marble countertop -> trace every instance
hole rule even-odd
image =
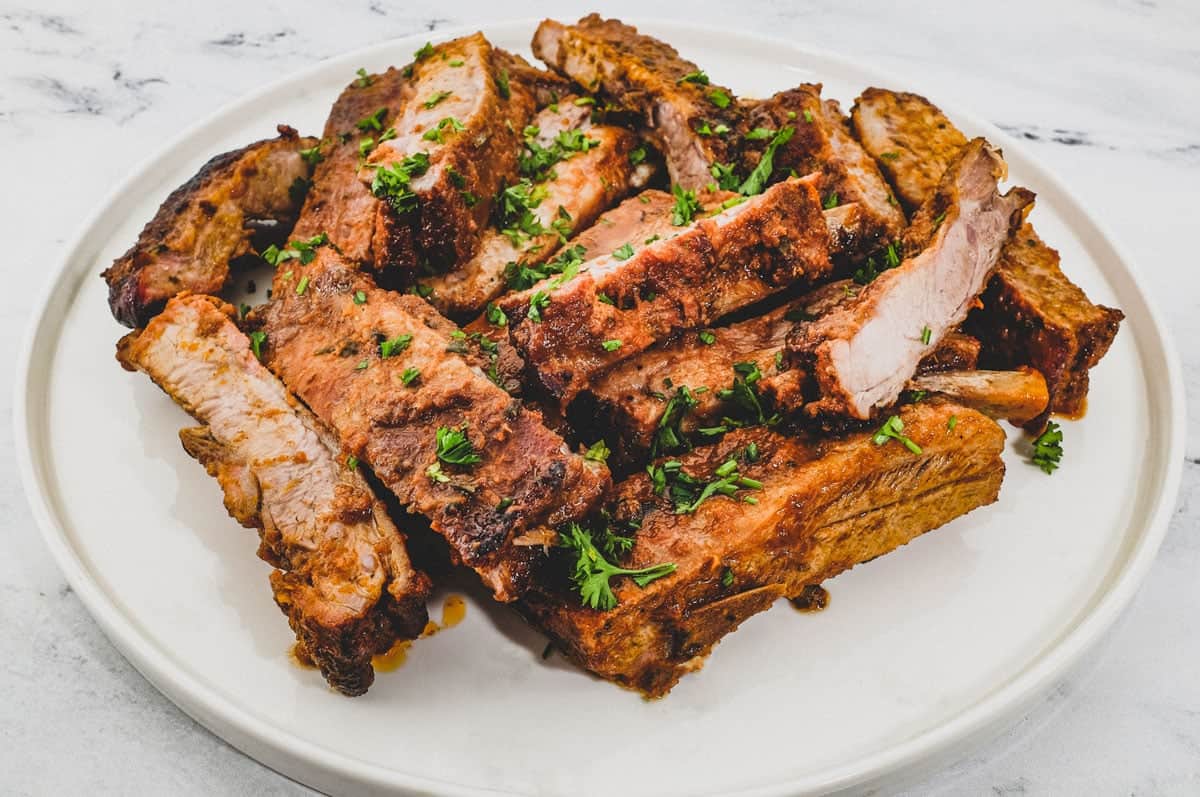
[[[889,3],[765,0],[749,16],[739,3],[692,0],[688,17],[812,44],[903,73],[932,97],[968,107],[1025,140],[1030,150],[1062,178],[1102,224],[1123,242],[1175,336],[1184,364],[1191,416],[1200,418],[1200,277],[1195,244],[1200,185],[1200,6],[1187,0],[1113,0],[1109,2]],[[60,246],[115,182],[176,132],[247,91],[335,53],[403,35],[544,13],[545,5],[375,0],[260,2],[213,0],[198,6],[129,0],[116,4],[63,0],[1,0],[0,10],[0,206],[9,286],[0,296],[0,343],[5,356],[14,360],[36,295]],[[0,428],[0,629],[0,765],[6,793],[307,794],[307,790],[244,756],[193,722],[149,685],[106,640],[60,575],[36,531],[13,464],[11,424]],[[1183,486],[1171,528],[1154,568],[1131,608],[1083,666],[1009,731],[909,792],[915,794],[1200,794],[1200,423],[1190,423]],[[602,3],[604,13],[625,17],[651,13],[643,2]],[[602,4],[559,0],[553,13],[566,19]],[[12,364],[1,370],[0,401],[11,418]]]

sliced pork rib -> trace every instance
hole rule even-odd
[[[310,168],[300,151],[314,147],[318,141],[300,136],[292,128],[280,125],[278,138],[265,140],[212,158],[187,182],[172,192],[142,231],[136,243],[101,275],[109,285],[109,305],[115,319],[129,327],[143,326],[173,296],[184,291],[219,293],[229,281],[231,261],[255,251],[255,243],[281,242],[292,228],[308,187]]]
[[[752,425],[772,415],[771,408],[748,398],[747,389],[757,397],[756,379],[786,376],[804,383],[806,375],[789,373],[784,357],[787,337],[802,324],[811,323],[850,300],[849,290],[854,284],[848,280],[832,282],[760,316],[721,327],[683,333],[617,365],[597,379],[572,413],[579,428],[595,429],[626,462],[652,451],[671,454],[687,445],[686,440],[702,441],[727,424],[725,420]],[[952,331],[918,364],[918,374],[974,367],[979,343],[968,336]],[[680,445],[670,445],[679,433]]]
[[[1083,411],[1089,383],[1089,372],[1107,352],[1125,315],[1119,310],[1095,304],[1061,270],[1059,254],[1043,242],[1028,223],[1006,244],[995,274],[981,299],[983,306],[970,315],[967,325],[984,343],[981,361],[988,367],[1010,370],[1029,365],[1044,373],[1051,399],[1047,410],[1028,422],[1029,431],[1040,431],[1051,411],[1074,417]],[[937,107],[919,95],[870,88],[857,100],[853,114],[855,129],[868,152],[875,157],[907,206],[915,207],[931,196],[942,174],[967,141],[964,136]]]
[[[780,597],[794,597],[847,569],[898,548],[918,536],[997,499],[1003,476],[1004,433],[992,420],[972,410],[951,404],[924,402],[900,410],[905,434],[922,449],[917,455],[895,440],[878,446],[870,433],[813,441],[789,438],[762,428],[739,430],[718,443],[677,458],[683,472],[707,482],[719,467],[732,460],[740,474],[762,484],[761,489],[739,489],[733,496],[711,496],[691,512],[679,514],[667,488],[656,493],[652,479],[642,472],[618,486],[614,523],[639,525],[632,548],[619,562],[633,569],[673,561],[676,571],[641,588],[627,578],[612,583],[619,604],[608,612],[584,607],[568,585],[548,575],[517,607],[571,659],[600,676],[655,697],[665,694],[684,675],[700,668],[713,646],[750,616],[764,610]]]
[[[513,545],[513,539],[528,531],[578,518],[593,506],[610,483],[606,467],[569,451],[561,438],[543,426],[539,412],[528,409],[489,379],[488,342],[468,337],[417,296],[382,290],[326,245],[310,264],[279,270],[274,285],[275,300],[259,311],[267,337],[263,351],[273,371],[336,433],[344,449],[369,465],[377,477],[410,509],[426,516],[462,562],[475,569],[500,600],[514,600],[527,586],[530,566],[541,550]],[[439,441],[439,429],[463,434],[470,443],[452,446]]]
[[[1106,354],[1125,315],[1118,309],[1093,304],[1082,290],[1063,273],[1058,252],[1041,241],[1031,225],[1025,224],[1012,238],[1002,252],[996,275],[981,298],[983,306],[972,313],[967,325],[986,341],[982,362],[993,368],[1013,369],[1028,364],[1045,375],[1051,398],[1046,410],[1026,422],[1029,430],[1036,433],[1042,429],[1051,411],[1074,417],[1084,412],[1089,385],[1089,372]]]
[[[732,92],[709,81],[695,64],[682,58],[674,48],[619,21],[604,19],[593,13],[571,26],[547,19],[540,24],[531,42],[534,54],[550,66],[590,90],[599,90],[616,104],[639,113],[660,151],[664,154],[671,181],[688,189],[700,189],[712,182],[711,165],[736,161],[736,132],[740,125],[741,109]]]
[[[829,274],[828,237],[813,177],[783,181],[742,203],[680,229],[675,235],[646,244],[635,241],[583,263],[575,274],[567,273],[544,281],[523,292],[506,296],[500,304],[508,315],[511,340],[547,390],[565,406],[601,372],[679,330],[703,326],[790,285],[811,282]]]
[[[144,330],[125,336],[117,350],[124,367],[143,371],[203,426],[180,431],[184,447],[221,483],[228,512],[243,525],[260,530],[260,556],[276,568],[270,578],[276,601],[287,616],[302,649],[334,688],[350,696],[364,693],[373,681],[372,656],[388,650],[397,640],[416,638],[426,624],[425,600],[431,587],[427,577],[413,568],[405,548],[405,538],[388,517],[383,505],[325,428],[311,415],[255,357],[249,340],[229,318],[232,308],[206,296],[187,295],[172,299]]]
[[[1042,414],[1046,409],[1049,399],[1045,380],[1041,373],[1031,368],[1012,371],[977,370],[947,371],[916,376],[909,384],[910,389],[939,395],[992,417],[1006,419],[1017,425],[1023,425]]]
[[[475,254],[492,208],[492,198],[516,170],[522,132],[535,110],[535,94],[519,82],[514,82],[500,62],[509,62],[508,56],[502,58],[480,32],[420,52],[411,67],[407,97],[396,115],[380,125],[381,129],[394,131],[394,135],[378,135],[359,177],[409,226],[420,267],[444,271],[466,261]]]
[[[585,148],[581,151],[566,150],[567,158],[554,164],[544,182],[531,183],[526,192],[537,200],[531,212],[543,234],[525,234],[518,225],[499,229],[494,225],[484,232],[477,254],[453,271],[420,281],[430,292],[428,300],[443,313],[458,318],[475,315],[506,289],[506,281],[517,279],[522,268],[535,269],[552,258],[574,229],[584,230],[590,227],[600,213],[632,190],[643,185],[653,172],[633,164],[629,158],[638,141],[631,131],[608,125],[582,125],[568,98],[563,105],[545,109],[535,117],[529,139],[539,152],[554,151],[560,135],[570,142],[578,130],[586,143],[570,145]],[[526,150],[531,159],[534,151]]]
[[[1032,194],[1018,187],[1001,196],[996,188],[1006,169],[999,153],[979,138],[966,147],[944,177],[937,192],[921,207],[905,235],[902,247],[907,256],[897,268],[887,270],[859,291],[852,301],[814,323],[801,326],[788,340],[789,362],[812,376],[816,395],[796,384],[764,380],[764,386],[781,406],[796,409],[802,406],[810,413],[868,420],[875,409],[894,402],[922,359],[965,318],[992,273],[1004,243],[1020,223],[1023,209],[1032,203]]]

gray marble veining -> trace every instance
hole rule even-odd
[[[1179,345],[1193,418],[1200,415],[1200,275],[1194,242],[1200,211],[1200,5],[1187,0],[994,4],[794,2],[771,0],[754,5],[696,0],[685,7],[689,19],[790,38],[893,69],[936,98],[973,108],[1019,138],[1060,176],[1130,252]],[[544,4],[362,0],[336,4],[214,1],[201,4],[2,0],[0,9],[0,227],[5,233],[8,282],[0,297],[0,343],[13,360],[48,263],[71,230],[119,178],[176,131],[251,89],[330,55],[397,36],[546,13]],[[243,756],[192,722],[143,680],[108,643],[67,586],[36,533],[12,461],[13,430],[0,426],[0,514],[6,531],[0,543],[0,765],[6,793],[300,794],[307,791]],[[1200,794],[1200,424],[1191,422],[1182,492],[1166,542],[1138,599],[1090,659],[1012,729],[907,794]],[[619,0],[602,4],[556,2],[554,15],[567,18],[598,6],[611,15],[677,16],[685,8]],[[7,367],[0,404],[10,418],[13,371]]]

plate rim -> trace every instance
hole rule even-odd
[[[277,772],[311,785],[354,784],[381,791],[403,790],[431,794],[472,795],[497,794],[493,791],[383,767],[325,747],[263,719],[229,700],[204,679],[182,670],[120,606],[81,559],[53,506],[44,447],[34,448],[34,424],[43,409],[31,409],[31,390],[46,379],[34,359],[62,319],[51,312],[63,281],[75,275],[70,265],[84,257],[87,242],[115,204],[190,142],[266,98],[340,66],[437,37],[443,41],[478,29],[470,24],[389,39],[328,57],[282,76],[223,105],[187,127],[138,164],[101,199],[56,256],[27,323],[17,362],[13,401],[14,445],[23,489],[39,531],[60,570],[111,643],[158,691],[215,735]],[[1041,160],[1028,155],[1017,140],[993,124],[950,103],[948,114],[985,134],[991,142],[1016,155],[1039,174],[1039,189],[1056,194],[1056,203],[1071,214],[1071,227],[1083,226],[1090,237],[1083,243],[1109,250],[1121,268],[1112,273],[1102,267],[1105,279],[1124,278],[1123,290],[1137,298],[1148,335],[1139,336],[1139,353],[1145,363],[1150,353],[1165,364],[1164,429],[1168,444],[1159,455],[1163,478],[1144,515],[1141,534],[1115,568],[1104,591],[1051,646],[1003,684],[940,724],[850,762],[824,767],[806,775],[735,792],[756,797],[847,789],[908,770],[961,748],[1041,695],[1099,640],[1129,604],[1150,569],[1165,536],[1178,497],[1186,435],[1186,405],[1181,362],[1172,335],[1144,287],[1140,270],[1110,233],[1100,227],[1085,206]],[[888,84],[917,88],[901,73],[870,61],[772,35],[652,17],[629,18],[637,26],[736,41],[736,47],[764,44],[885,76]],[[484,22],[477,28],[496,36],[535,28],[538,18]]]

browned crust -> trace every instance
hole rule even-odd
[[[557,287],[546,282],[505,298],[501,304],[510,317],[510,337],[543,386],[565,406],[597,375],[677,331],[711,324],[723,315],[794,284],[810,283],[829,274],[828,237],[813,177],[781,182],[734,210],[739,214],[729,220],[703,219],[675,237],[644,246],[617,267],[603,272],[583,270],[574,278]],[[540,290],[550,298],[541,312],[541,322],[529,318],[530,301]],[[609,352],[601,345],[608,340],[620,340],[621,346]],[[603,293],[612,303],[600,300]]]
[[[982,362],[989,367],[1011,369],[1027,364],[1044,374],[1052,398],[1048,408],[1025,424],[1031,432],[1040,431],[1051,411],[1075,417],[1083,411],[1089,385],[1089,369],[1095,366],[1108,350],[1125,315],[1120,310],[1091,303],[1082,290],[1062,273],[1058,252],[1041,241],[1031,225],[1026,224],[1015,234],[1002,253],[996,276],[981,299],[983,306],[969,318],[969,326],[985,344]]]
[[[278,138],[262,140],[233,151],[217,155],[204,164],[196,174],[170,194],[139,235],[137,242],[100,275],[109,285],[109,306],[115,319],[128,327],[140,327],[159,311],[170,297],[185,291],[216,294],[225,288],[229,280],[231,261],[252,251],[251,240],[256,231],[248,224],[252,219],[273,223],[272,239],[283,240],[297,217],[306,184],[299,192],[290,190],[296,178],[305,179],[310,172],[297,152],[315,145],[317,140],[299,136],[294,129],[280,124]],[[279,162],[288,152],[295,156]]]
[[[339,452],[318,420],[284,390],[278,391],[286,408],[272,402],[270,391],[251,390],[264,417],[247,419],[243,429],[229,435],[228,419],[221,420],[219,433],[209,426],[182,429],[179,434],[183,446],[221,485],[228,513],[242,525],[260,532],[259,556],[275,568],[270,578],[275,600],[287,617],[304,654],[318,667],[331,686],[350,697],[363,694],[373,682],[372,656],[387,650],[398,640],[417,638],[428,620],[424,604],[432,585],[426,575],[412,568],[405,549],[405,537],[395,526],[359,471],[337,466],[332,486],[320,466],[322,456],[332,460]],[[250,344],[232,322],[233,308],[207,296],[185,295],[170,300],[164,310],[144,330],[127,335],[118,344],[118,359],[126,368],[144,370],[172,399],[201,422],[213,422],[206,414],[209,403],[189,393],[179,375],[195,367],[218,367],[222,379],[241,379],[271,383],[277,381],[251,354]],[[254,444],[250,439],[260,422],[292,413],[300,427],[315,433],[321,443],[266,462],[253,458]],[[268,468],[290,461],[297,463],[289,472],[306,482],[280,484]],[[176,341],[171,362],[162,362],[162,340]],[[316,526],[309,534],[292,527],[295,519]],[[283,502],[303,502],[303,507],[291,507],[283,517]]]
[[[666,561],[677,563],[677,572],[640,589],[626,578],[613,584],[620,604],[609,612],[580,607],[578,595],[550,581],[519,603],[521,612],[575,662],[606,679],[655,697],[663,695],[685,674],[699,668],[715,643],[751,615],[767,608],[779,596],[798,596],[805,588],[899,547],[919,535],[996,499],[1003,476],[1004,433],[994,422],[975,411],[949,404],[923,403],[900,410],[906,432],[924,448],[917,456],[899,444],[874,445],[871,432],[815,443],[786,438],[759,428],[730,433],[720,444],[679,457],[688,473],[705,475],[755,441],[761,459],[741,465],[741,473],[764,482],[755,506],[730,498],[709,499],[692,515],[676,515],[665,499],[654,494],[645,473],[635,476],[618,486],[617,517],[641,517],[634,548],[622,564],[639,568]],[[947,428],[951,415],[957,418],[953,431]]]
[[[433,529],[447,539],[456,558],[477,571],[500,600],[512,600],[527,588],[530,567],[540,552],[512,545],[513,538],[529,530],[580,518],[595,505],[610,483],[607,468],[568,451],[560,437],[543,426],[539,412],[528,409],[487,378],[471,342],[453,336],[459,329],[418,297],[380,289],[366,276],[344,263],[330,247],[322,247],[305,272],[310,280],[303,295],[295,294],[296,276],[276,275],[275,300],[260,313],[269,339],[264,354],[270,366],[338,437],[343,447],[364,462],[404,505],[430,519]],[[426,469],[437,463],[435,431],[440,427],[458,428],[465,424],[484,461],[469,469],[446,468],[447,482],[434,481]],[[381,358],[380,341],[411,333],[413,340],[399,355]],[[419,369],[419,379],[406,385],[402,376],[410,366]],[[502,499],[511,499],[511,505],[500,509]]]

